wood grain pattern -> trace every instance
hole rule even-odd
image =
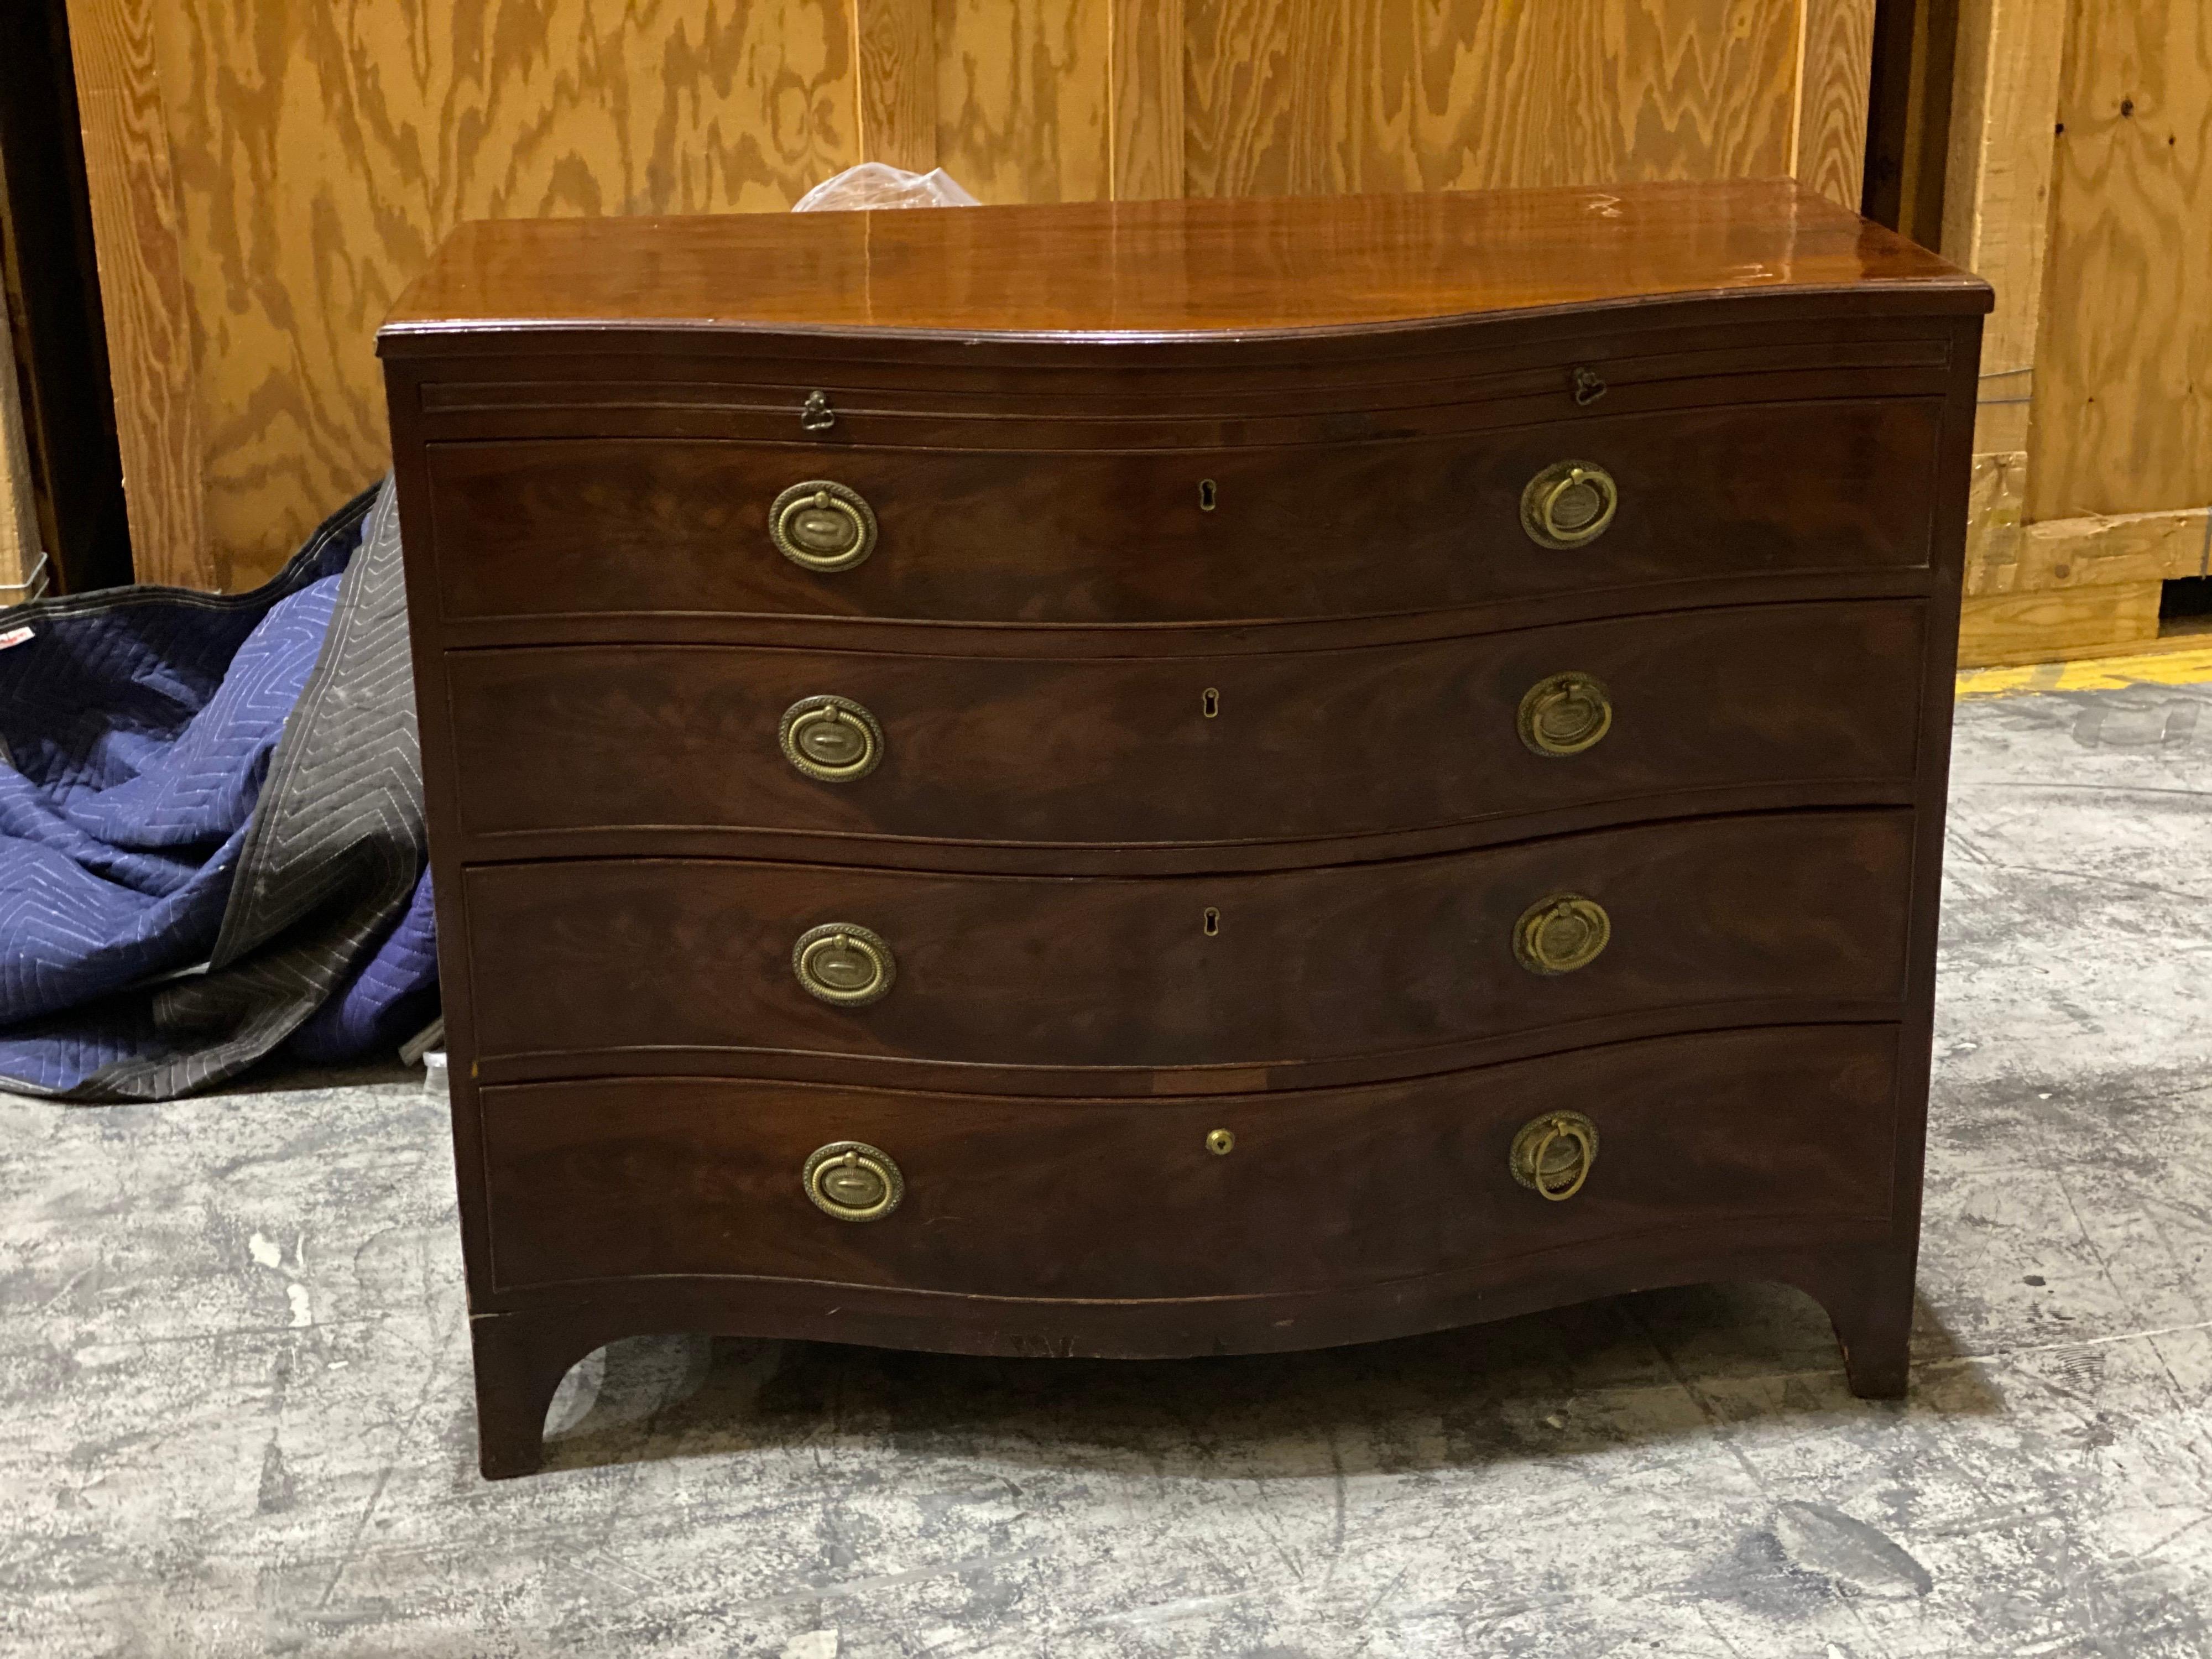
[[[1800,181],[1849,210],[1858,210],[1863,187],[1875,0],[1804,0],[1792,172]]]
[[[390,304],[456,222],[480,216],[776,210],[857,157],[851,22],[842,0],[802,0],[703,13],[686,0],[495,0],[471,8],[272,6],[254,0],[175,0],[154,13],[154,35],[180,210],[184,312],[197,343],[197,375],[183,368],[204,422],[207,518],[219,562],[201,571],[239,586],[271,571],[308,528],[389,464],[372,337]],[[96,165],[95,177],[137,178],[137,162],[120,155]],[[117,355],[125,366],[145,355],[135,346]]]
[[[936,15],[933,0],[848,0],[854,21],[858,147],[860,158],[925,173],[938,166]]]
[[[1109,0],[1109,196],[1126,200],[1178,197],[1185,194],[1185,18],[1183,0]]]
[[[2038,339],[2028,497],[2030,520],[2201,507],[2212,503],[2212,10],[2200,0],[2137,0],[2070,8],[2071,33],[2060,94],[2046,299],[2050,324]]]
[[[202,396],[197,347],[203,324],[187,274],[185,240],[157,52],[157,28],[177,14],[149,0],[70,0],[68,10],[135,570],[139,581],[233,588],[249,585],[256,571],[235,570],[227,545],[220,555],[210,550],[204,504]],[[313,526],[346,491],[330,495],[301,527]]]
[[[985,203],[1059,202],[1098,199],[1109,196],[1112,171],[1109,17],[1114,0],[939,0],[937,49],[939,161],[954,178]]]
[[[12,331],[4,315],[0,315],[0,607],[36,596],[34,575],[41,561],[41,543],[34,503],[32,472],[16,376]]]
[[[1854,314],[1985,309],[1988,292],[1978,278],[1784,179],[1466,192],[1076,204],[1048,216],[1004,209],[947,213],[759,215],[600,222],[541,218],[466,225],[436,265],[391,309],[382,332],[385,351],[433,351],[452,323],[677,322],[707,350],[720,336],[702,319],[792,327],[819,340],[825,330],[932,331],[969,364],[995,343],[957,338],[1078,329],[1139,356],[1144,335],[1232,335],[1251,327],[1281,331],[1721,293],[1830,297],[1848,289]]]
[[[1963,668],[2051,661],[2074,655],[2106,654],[2139,648],[2158,637],[2160,582],[2153,580],[1967,598],[1962,604],[1959,662]]]
[[[1796,0],[1595,0],[1571,5],[1500,5],[1484,0],[1186,0],[1188,34],[1187,173],[1193,194],[1238,195],[1455,188],[1784,174],[1790,171],[1797,116],[1799,6]]]

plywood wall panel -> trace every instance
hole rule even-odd
[[[1444,188],[1798,173],[1847,200],[1863,148],[1868,0],[343,0],[307,6],[252,0],[70,0],[84,39],[123,42],[85,112],[118,351],[118,422],[140,446],[132,496],[143,572],[237,588],[267,574],[318,519],[386,464],[373,333],[386,308],[453,224],[479,216],[780,210],[818,180],[862,157],[945,168],[984,201]]]
[[[1110,0],[1108,17],[1109,59],[1109,196],[1122,200],[1174,198],[1186,194],[1184,75],[1186,21],[1182,0]]]
[[[2037,342],[2027,484],[2031,520],[2212,506],[2212,9],[2201,0],[2134,0],[2072,7],[2059,98],[2043,327]]]
[[[1109,18],[1119,0],[939,0],[937,48],[939,165],[986,204],[1103,199],[1110,194],[1111,159]]]
[[[1798,114],[1800,0],[1589,0],[1575,4],[1511,5],[1491,0],[1188,0],[1187,171],[1191,194],[1234,195],[1491,187],[1644,179],[1777,175],[1791,172]]]
[[[163,0],[154,31],[181,225],[184,284],[192,325],[213,580],[235,588],[269,573],[316,521],[389,464],[373,334],[390,303],[452,227],[467,217],[777,209],[858,156],[852,21],[839,0],[749,5],[717,0],[486,0],[473,5],[270,5],[264,0]]]
[[[1805,0],[1795,161],[1791,170],[1797,178],[1840,205],[1858,211],[1863,194],[1874,34],[1875,0]]]

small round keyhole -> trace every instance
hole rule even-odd
[[[1209,719],[1216,718],[1219,714],[1220,696],[1218,689],[1208,687],[1202,693],[1201,704],[1203,717]]]
[[[1218,908],[1208,907],[1203,911],[1203,927],[1205,934],[1209,937],[1218,936],[1219,929],[1220,916]]]
[[[1210,478],[1200,481],[1199,488],[1200,509],[1205,512],[1213,512],[1218,505],[1218,493],[1215,481]]]
[[[1236,1145],[1236,1137],[1233,1132],[1226,1128],[1215,1128],[1206,1135],[1205,1144],[1207,1151],[1217,1156],[1224,1156],[1232,1152]]]

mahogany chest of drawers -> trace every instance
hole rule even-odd
[[[429,802],[484,1472],[527,1472],[562,1370],[614,1337],[685,1328],[991,1353],[1149,1357],[1313,1346],[1426,1330],[1632,1288],[1750,1276],[1796,1284],[1827,1307],[1861,1393],[1903,1389],[1917,1241],[1943,793],[1983,283],[1785,183],[1464,195],[472,224],[450,240],[383,330]]]

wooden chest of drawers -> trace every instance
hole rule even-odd
[[[484,1472],[526,1472],[561,1372],[613,1337],[685,1328],[996,1353],[1145,1357],[1307,1346],[1412,1333],[1631,1288],[1744,1276],[1793,1282],[1827,1306],[1862,1393],[1901,1390],[1912,1293],[1959,567],[1984,285],[1785,183],[1496,194],[471,225],[449,242],[384,330],[431,817]]]

